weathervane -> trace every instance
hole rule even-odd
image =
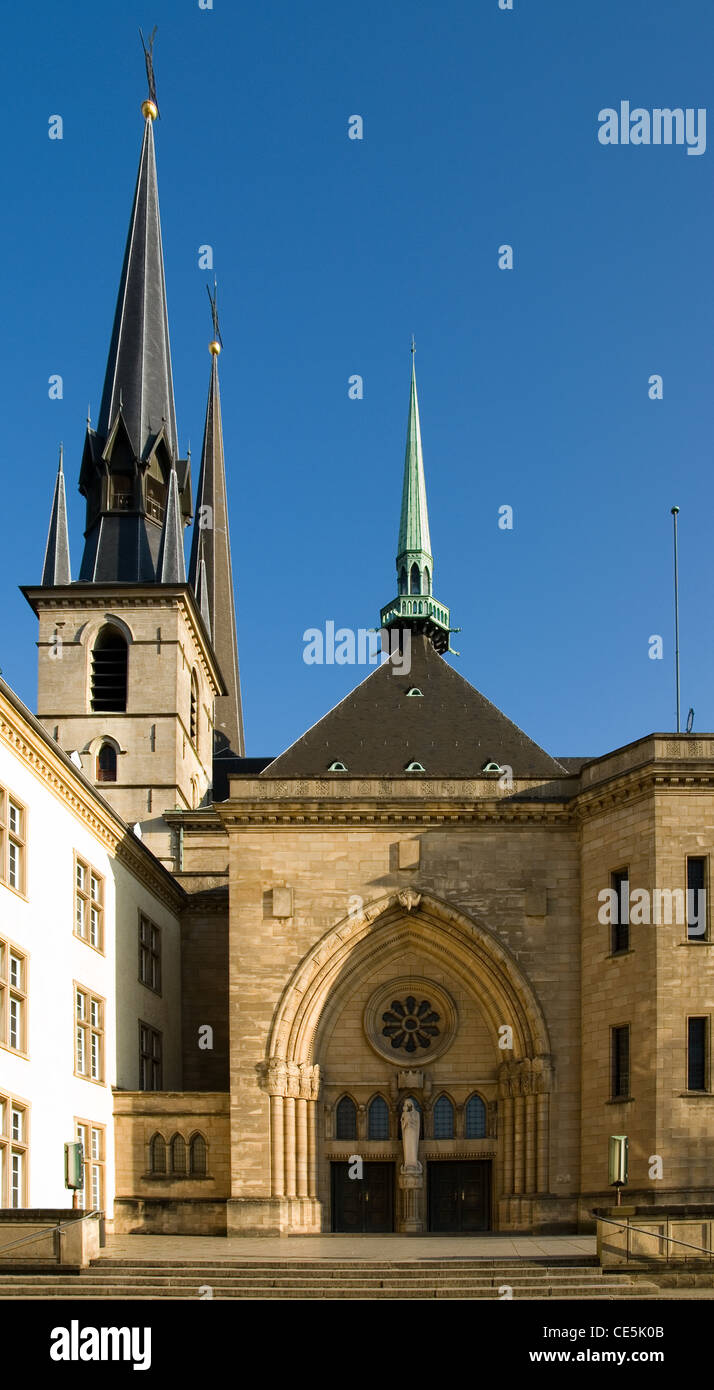
[[[211,294],[210,286],[206,286],[211,308],[213,327],[213,340],[209,345],[209,350],[214,356],[219,354],[223,346],[219,323],[217,307],[217,281],[214,276],[214,287],[213,294]]]
[[[144,53],[149,94],[149,100],[142,105],[142,113],[153,120],[159,113],[157,101],[155,80],[153,64],[153,48],[158,26],[154,26],[148,41],[148,49],[144,40],[143,33],[139,30],[142,46]]]

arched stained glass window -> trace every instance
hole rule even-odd
[[[375,1140],[387,1140],[390,1136],[390,1123],[389,1108],[383,1097],[378,1095],[373,1098],[368,1109],[368,1138]]]
[[[469,1098],[465,1110],[465,1138],[486,1138],[486,1105],[479,1095],[474,1094]]]
[[[446,1095],[440,1095],[435,1104],[433,1112],[433,1130],[435,1139],[450,1139],[454,1137],[454,1111],[452,1103]]]
[[[354,1101],[349,1096],[343,1096],[338,1103],[336,1110],[336,1138],[348,1140],[357,1139],[356,1108]]]

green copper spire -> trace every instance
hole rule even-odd
[[[413,631],[425,632],[439,653],[449,649],[450,611],[433,597],[433,570],[415,369],[414,359],[415,345],[412,338],[412,369],[400,523],[396,564],[399,595],[381,613],[382,627],[408,627]]]
[[[410,396],[397,562],[398,575],[402,565],[405,571],[405,582],[403,587],[400,575],[400,592],[407,592],[406,577],[414,563],[421,572],[427,567],[431,575],[432,564],[421,436],[414,359],[415,348],[412,344],[412,366]]]

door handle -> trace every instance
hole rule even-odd
[[[465,1199],[465,1193],[463,1190],[461,1193],[461,1201],[463,1202]]]

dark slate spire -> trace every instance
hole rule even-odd
[[[71,579],[69,545],[64,474],[63,469],[63,448],[60,444],[59,462],[54,491],[50,523],[43,567],[42,586],[48,586],[71,584]]]
[[[381,611],[381,623],[384,628],[408,629],[427,634],[437,652],[448,651],[451,628],[449,609],[433,596],[433,560],[431,548],[414,359],[415,345],[412,338],[412,368],[397,559],[398,596]]]
[[[80,491],[87,499],[86,538],[80,580],[100,582],[146,582],[158,579],[157,565],[171,469],[176,468],[184,523],[192,516],[189,462],[178,458],[178,440],[174,401],[153,128],[157,108],[151,100],[142,105],[145,124],[137,181],[119,289],[101,405],[96,431],[88,427],[80,477]]]
[[[207,604],[210,630],[216,655],[229,692],[215,700],[215,751],[217,755],[229,752],[244,757],[244,737],[238,659],[235,610],[227,504],[226,482],[217,359],[221,349],[219,341],[215,340],[208,346],[212,356],[211,373],[189,571],[189,580],[203,605]]]
[[[173,466],[170,472],[167,501],[158,562],[157,581],[163,584],[182,584],[186,582],[185,564],[183,544],[183,526],[180,509],[180,502],[176,471]]]
[[[198,578],[196,588],[196,595],[204,624],[209,635],[212,636],[212,632],[209,603],[205,558],[201,557]]]

